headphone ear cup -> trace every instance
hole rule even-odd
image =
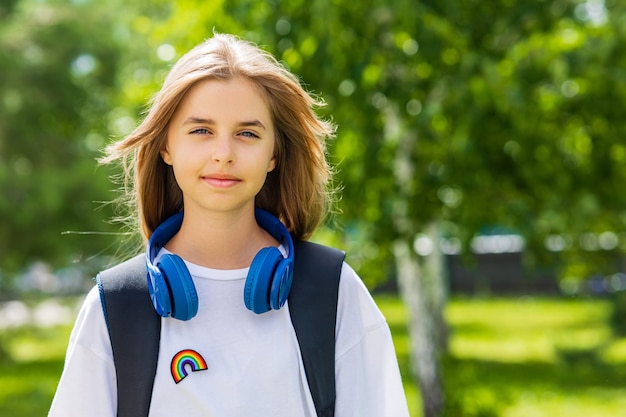
[[[273,275],[269,297],[271,309],[279,310],[285,303],[288,297],[291,288],[293,277],[293,262],[289,259],[282,259],[279,263]]]
[[[147,279],[148,289],[152,303],[157,313],[158,314],[163,317],[170,317],[172,310],[169,290],[162,273],[160,269],[150,264],[147,269]]]
[[[189,320],[197,314],[198,308],[198,297],[193,280],[183,260],[179,256],[171,254],[167,254],[162,256],[157,266],[160,270],[169,286],[170,299],[172,305],[171,312],[171,316],[180,320]]]
[[[260,314],[270,310],[270,291],[275,270],[280,261],[284,259],[280,251],[275,247],[267,247],[260,250],[253,259],[246,281],[244,289],[244,302],[247,308],[255,313]]]

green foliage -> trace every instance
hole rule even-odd
[[[110,199],[107,169],[95,170],[95,159],[109,133],[107,113],[111,110],[111,93],[114,89],[119,47],[110,36],[110,24],[113,20],[112,10],[106,10],[93,5],[73,6],[61,1],[40,2],[20,1],[7,11],[0,29],[0,159],[0,187],[3,197],[0,201],[0,216],[3,220],[0,230],[0,251],[3,255],[0,269],[11,272],[21,269],[28,262],[40,259],[59,265],[98,253],[112,243],[111,238],[96,233],[114,230],[103,222],[112,216],[108,208],[101,209],[102,200]],[[65,231],[96,232],[95,236],[63,235]]]
[[[612,328],[616,335],[622,337],[626,337],[626,291],[621,291],[616,293],[615,293],[610,297],[612,308],[610,319],[610,323]]]
[[[4,222],[0,230],[1,269],[15,270],[37,257],[60,264],[71,258],[112,252],[118,240],[108,235],[60,235],[65,230],[111,232],[117,229],[104,222],[112,216],[111,208],[94,202],[113,200],[108,169],[95,169],[94,159],[109,137],[119,137],[131,130],[171,64],[188,49],[217,31],[234,33],[263,45],[300,76],[311,91],[322,95],[329,105],[321,111],[339,125],[338,139],[330,145],[331,158],[338,166],[344,196],[339,205],[345,246],[375,281],[385,280],[392,269],[390,242],[400,237],[411,239],[430,221],[438,221],[444,234],[467,242],[483,227],[497,225],[523,234],[538,257],[546,235],[624,230],[626,200],[618,187],[626,178],[626,144],[623,139],[624,56],[620,52],[626,37],[623,22],[626,11],[618,2],[597,3],[568,0],[531,3],[514,0],[497,4],[438,1],[286,1],[254,2],[247,0],[204,2],[200,1],[80,2],[13,0],[0,6],[0,47],[0,188],[3,194],[0,210]]]

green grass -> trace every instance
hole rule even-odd
[[[611,305],[607,301],[596,299],[575,300],[567,299],[535,299],[526,297],[517,299],[457,299],[450,302],[445,316],[450,326],[449,354],[444,362],[447,408],[446,417],[611,417],[623,414],[626,409],[626,339],[614,338],[608,324]],[[392,328],[403,375],[409,376],[408,339],[405,328],[406,310],[395,298],[378,298],[378,302]],[[422,416],[418,391],[412,383],[406,383],[407,395],[413,417]]]
[[[446,385],[447,417],[611,417],[623,414],[626,406],[626,339],[614,338],[608,324],[611,305],[605,300],[534,299],[526,297],[518,299],[456,299],[450,302],[445,315],[450,325],[449,354],[444,361],[444,374]],[[63,360],[71,325],[42,328],[32,326],[0,330],[0,344],[9,356],[0,354],[0,416],[25,417],[46,416],[63,364]],[[409,354],[410,343],[406,330],[406,309],[396,298],[379,296],[377,300],[391,326],[411,411],[413,417],[421,417],[420,393],[410,376]]]
[[[71,327],[67,326],[58,326],[47,328],[40,328],[29,326],[0,332],[0,341],[3,345],[10,358],[4,357],[0,361],[0,416],[24,417],[43,416],[47,414],[63,365],[65,351]]]

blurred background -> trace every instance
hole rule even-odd
[[[216,31],[236,34],[272,52],[313,92],[328,103],[319,113],[338,124],[338,138],[329,145],[329,159],[337,168],[336,184],[342,191],[335,213],[313,239],[348,251],[348,260],[368,285],[391,325],[412,417],[449,417],[617,416],[626,408],[626,192],[626,4],[617,0],[486,1],[412,0],[125,1],[121,0],[0,0],[0,416],[45,416],[62,368],[65,349],[76,312],[97,271],[123,258],[140,243],[134,234],[113,219],[122,215],[111,202],[118,196],[115,167],[97,166],[102,147],[132,131],[171,65],[189,49]]]

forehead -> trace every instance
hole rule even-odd
[[[216,79],[207,79],[199,81],[190,88],[183,97],[177,108],[173,118],[193,116],[211,116],[211,118],[234,119],[258,119],[265,123],[270,123],[272,119],[270,109],[265,95],[259,86],[244,77],[235,77],[226,80]]]

